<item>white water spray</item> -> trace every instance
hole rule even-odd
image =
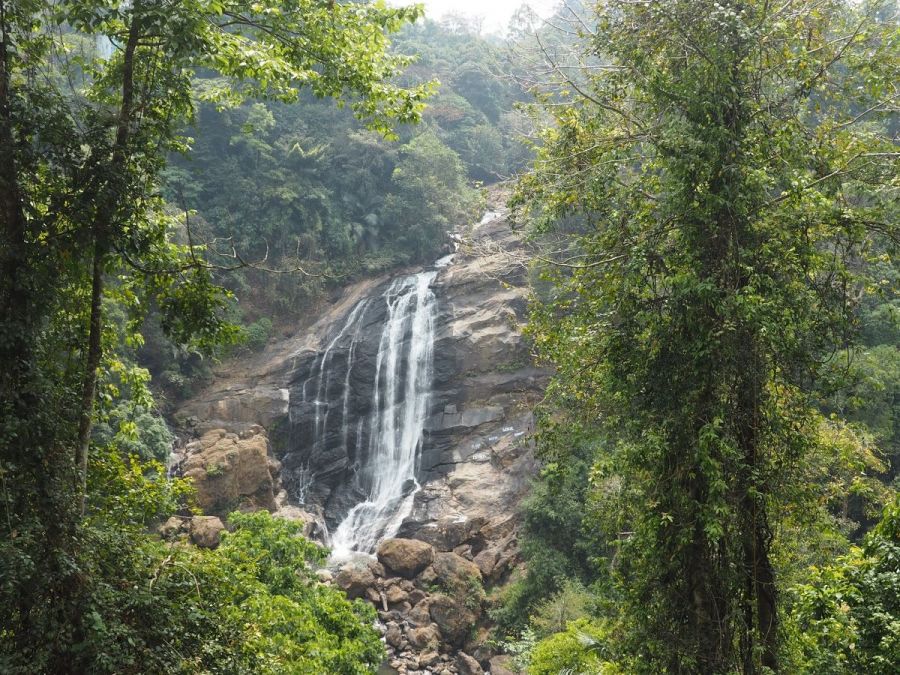
[[[435,299],[430,287],[438,272],[428,271],[394,280],[383,296],[388,308],[380,339],[372,397],[372,411],[369,420],[369,437],[368,460],[362,471],[368,486],[367,499],[352,508],[333,534],[331,541],[332,558],[336,560],[347,558],[354,552],[371,553],[382,539],[394,536],[405,518],[410,514],[419,485],[416,479],[418,452],[428,412],[432,375],[435,320]]]

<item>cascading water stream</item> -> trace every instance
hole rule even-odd
[[[394,537],[412,510],[419,487],[417,472],[432,393],[436,312],[436,299],[431,287],[439,271],[452,264],[462,240],[458,235],[450,235],[453,252],[437,260],[430,270],[394,279],[380,296],[371,296],[356,303],[322,351],[309,360],[295,358],[292,379],[294,389],[288,399],[289,448],[284,464],[294,500],[323,510],[325,521],[332,525],[329,538],[333,562],[373,552],[382,539]],[[484,226],[500,216],[498,212],[486,212],[479,223]]]
[[[380,540],[394,535],[411,511],[414,497],[419,487],[416,477],[418,453],[427,416],[432,377],[435,318],[435,301],[431,286],[437,271],[428,271],[394,280],[383,296],[387,306],[387,317],[382,328],[377,356],[369,421],[369,440],[366,464],[362,468],[362,479],[367,488],[367,498],[352,508],[333,534],[331,541],[333,559],[346,558],[354,552],[372,552]]]

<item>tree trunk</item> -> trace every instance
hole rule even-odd
[[[18,180],[10,94],[10,74],[8,32],[5,1],[0,0],[0,216],[2,220],[2,245],[0,249],[0,310],[0,321],[5,329],[11,322],[26,322],[28,316],[24,293],[20,286],[20,272],[26,258],[25,243],[25,226]],[[4,356],[4,380],[12,375],[8,369],[15,371],[21,352],[29,346],[27,336],[16,330],[9,330],[0,347]]]
[[[103,322],[102,305],[103,283],[103,264],[107,249],[107,241],[115,225],[117,201],[123,197],[114,184],[107,183],[99,196],[98,216],[91,231],[93,241],[91,306],[87,356],[83,381],[75,462],[80,474],[80,495],[82,516],[84,513],[87,482],[87,467],[99,368],[102,357],[102,336]],[[111,175],[118,177],[125,169],[118,169],[125,161],[134,101],[134,59],[140,36],[140,18],[133,15],[123,57],[122,99],[110,165]]]
[[[99,369],[102,356],[102,329],[103,255],[99,239],[95,238],[93,251],[91,305],[88,346],[83,382],[78,435],[75,462],[79,472],[81,508],[82,516],[84,513],[86,490],[88,453],[92,428],[93,415]]]
[[[758,477],[764,469],[760,455],[758,430],[761,426],[763,387],[761,376],[767,370],[753,347],[754,339],[746,333],[740,343],[738,364],[746,375],[739,378],[737,399],[738,439],[744,459],[744,467],[741,479],[741,506],[744,522],[742,535],[743,561],[743,572],[745,576],[745,591],[744,606],[746,642],[748,646],[744,651],[744,675],[754,675],[762,666],[777,672],[777,614],[774,570],[769,559],[770,538],[765,500],[766,488]]]
[[[766,523],[758,521],[754,532],[756,549],[755,553],[753,574],[754,578],[757,607],[757,622],[763,648],[762,657],[762,665],[778,673],[777,647],[778,643],[777,616],[775,575],[768,553],[771,536],[767,530]]]

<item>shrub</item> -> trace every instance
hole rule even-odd
[[[554,634],[537,643],[533,650],[527,672],[531,675],[558,675],[562,673],[602,675],[614,675],[624,672],[615,664],[607,660],[605,653],[609,637],[605,628],[586,619],[581,619],[570,623],[565,631]]]

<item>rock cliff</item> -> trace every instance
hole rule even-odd
[[[433,294],[432,352],[428,353],[429,388],[414,480],[403,490],[412,507],[395,536],[426,542],[437,557],[424,565],[442,575],[439,560],[464,561],[486,586],[503,582],[518,561],[517,507],[536,468],[529,439],[533,407],[542,395],[549,373],[534,366],[521,329],[526,313],[527,281],[523,246],[506,217],[500,192],[494,191],[483,221],[456,233],[462,247],[429,272],[429,293]],[[371,384],[384,376],[383,352],[390,302],[397,275],[367,280],[348,287],[310,324],[298,326],[296,333],[270,345],[266,351],[231,367],[206,392],[181,406],[176,416],[189,440],[180,458],[182,471],[196,479],[207,508],[217,515],[235,506],[281,510],[284,514],[317,519],[323,539],[366,495],[373,407],[384,406]],[[434,646],[426,631],[402,634],[403,644],[419,651]],[[471,635],[463,636],[446,627],[440,631],[444,644],[471,645]],[[399,364],[394,371],[399,380],[407,376],[410,365]],[[413,391],[396,393],[398,407]],[[439,599],[429,615],[442,612]],[[410,584],[397,582],[382,589],[404,587]],[[411,577],[401,569],[398,579]]]

